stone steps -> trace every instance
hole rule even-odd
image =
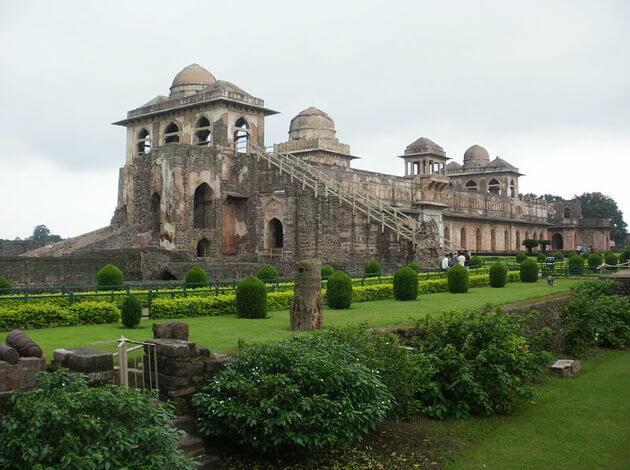
[[[184,455],[194,460],[198,469],[205,470],[212,470],[220,467],[221,459],[215,455],[209,455],[206,451],[203,439],[199,436],[194,427],[194,420],[191,416],[178,415],[173,418],[172,422],[175,427],[187,433],[179,438],[178,446],[184,453]]]

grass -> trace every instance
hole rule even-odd
[[[467,294],[442,293],[423,295],[415,301],[402,302],[393,300],[356,303],[348,310],[334,310],[326,308],[324,315],[324,327],[366,323],[372,327],[376,327],[409,323],[414,319],[456,308],[472,308],[481,306],[487,303],[498,304],[512,303],[565,291],[578,280],[560,279],[553,288],[542,281],[533,284],[511,283],[500,289],[486,287],[473,289]],[[239,339],[249,342],[263,342],[276,340],[295,334],[289,328],[288,311],[270,312],[268,319],[257,320],[236,318],[232,315],[181,319],[190,325],[190,340],[207,347],[216,352],[230,352],[236,349]],[[41,346],[47,357],[51,358],[53,350],[59,348],[88,347],[93,343],[101,341],[114,341],[122,335],[133,340],[142,341],[152,337],[152,320],[144,320],[137,329],[125,329],[119,324],[94,325],[50,328],[29,331],[28,335]]]

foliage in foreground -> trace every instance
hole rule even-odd
[[[0,294],[5,293],[10,293],[11,291],[12,286],[10,282],[5,278],[1,276],[0,277]]]
[[[194,469],[190,460],[186,459],[177,448],[178,432],[171,424],[172,413],[167,407],[154,404],[150,395],[137,389],[128,389],[118,386],[89,387],[84,376],[71,376],[63,371],[40,374],[37,386],[30,390],[17,393],[12,399],[10,413],[0,421],[0,468],[54,468],[87,469],[126,468],[133,469],[162,468]]]
[[[273,344],[261,344],[247,347],[192,400],[199,418],[199,429],[205,436],[222,436],[250,449],[266,452],[278,449],[294,447],[313,449],[336,446],[357,440],[366,434],[383,419],[391,407],[391,396],[376,373],[358,362],[358,352],[349,346],[316,335],[308,337],[296,337]]]

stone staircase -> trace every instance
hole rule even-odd
[[[415,248],[418,241],[419,225],[417,221],[397,208],[385,203],[381,200],[355,190],[354,185],[350,188],[346,188],[341,182],[333,178],[328,174],[307,161],[287,152],[268,151],[251,144],[250,149],[251,153],[258,161],[262,160],[266,162],[270,168],[275,167],[282,173],[289,174],[291,181],[302,182],[302,190],[311,189],[317,198],[321,193],[327,196],[331,194],[339,199],[340,204],[345,203],[352,207],[353,212],[358,211],[366,215],[368,219],[381,225],[381,230],[390,229],[397,235],[397,240],[402,238],[412,242]]]
[[[178,443],[178,447],[184,452],[184,455],[194,460],[200,470],[212,470],[220,467],[221,461],[218,456],[209,454],[204,444],[204,440],[199,436],[194,427],[194,421],[192,417],[188,416],[175,416],[172,422],[175,427],[183,431],[185,434],[181,436]]]

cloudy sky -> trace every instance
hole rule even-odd
[[[630,2],[620,1],[365,1],[163,1],[0,1],[0,165],[0,238],[27,237],[36,224],[45,224],[65,238],[107,225],[115,208],[118,169],[124,162],[124,129],[109,124],[159,94],[167,94],[173,75],[193,61],[207,67],[216,77],[234,82],[282,113],[267,119],[267,145],[286,140],[290,118],[312,104],[324,110],[335,119],[339,138],[361,157],[355,167],[402,175],[403,167],[396,155],[419,136],[427,136],[444,147],[450,157],[460,161],[467,146],[477,143],[519,167],[527,176],[521,180],[521,192],[554,193],[567,197],[587,191],[602,191],[618,200],[628,222],[630,211]]]

